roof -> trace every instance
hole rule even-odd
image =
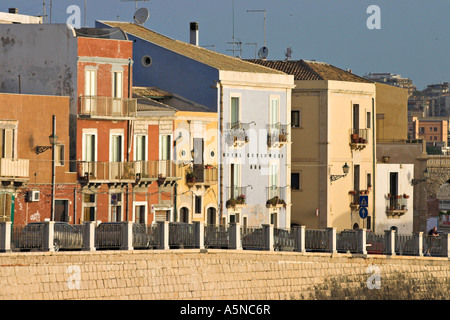
[[[261,65],[281,71],[294,76],[294,80],[329,80],[355,82],[372,83],[374,82],[358,76],[348,71],[343,70],[327,63],[314,61],[302,60],[266,60],[250,59],[246,61]]]
[[[247,61],[216,52],[188,43],[173,39],[133,23],[126,22],[106,21],[99,21],[99,22],[109,26],[119,28],[127,33],[143,39],[172,51],[219,70],[229,71],[259,73],[274,74],[285,74],[284,72],[251,63]]]
[[[81,37],[98,38],[105,39],[124,40],[128,40],[127,36],[126,35],[123,31],[118,28],[78,28],[80,29],[75,29],[75,30],[77,37]]]
[[[212,112],[210,109],[202,105],[196,103],[174,94],[155,87],[133,87],[132,91],[133,93],[133,98],[137,98],[137,104],[138,112],[151,111],[170,111],[174,112],[179,111],[208,112]]]

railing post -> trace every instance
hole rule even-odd
[[[241,228],[239,223],[230,223],[229,228],[229,248],[231,249],[242,250],[241,232]]]
[[[131,221],[127,221],[123,223],[122,228],[122,235],[123,237],[121,250],[133,250],[133,222]]]
[[[446,257],[450,257],[450,234],[444,234],[443,236],[442,234],[443,240],[443,256]]]
[[[7,221],[5,222],[0,222],[0,252],[11,252],[11,237],[12,229],[11,227],[12,223],[11,221]]]
[[[204,243],[204,236],[205,228],[204,222],[195,221],[194,224],[194,228],[196,245],[199,249],[203,249],[205,248]]]
[[[336,228],[326,228],[326,229],[328,233],[329,248],[329,252],[334,253],[338,252],[337,251],[336,246],[337,241],[335,240],[337,239],[336,234]]]
[[[415,239],[416,241],[415,248],[417,248],[418,252],[417,251],[418,256],[423,256],[423,232],[419,232],[416,236]]]
[[[170,249],[169,242],[169,221],[164,221],[162,222],[158,222],[159,227],[160,231],[160,249],[166,250]]]
[[[295,227],[295,240],[297,245],[296,246],[297,251],[302,253],[306,252],[305,242],[306,228],[305,226],[297,226],[299,227]]]
[[[84,221],[83,224],[83,251],[94,251],[96,250],[95,243],[95,236],[96,222],[92,221]]]
[[[267,224],[262,225],[262,226],[264,238],[264,250],[270,251],[274,251],[274,228],[272,224],[267,225]]]
[[[367,253],[366,238],[366,229],[359,229],[358,232],[358,252],[364,255],[368,254]]]
[[[386,248],[386,255],[396,255],[395,250],[395,230],[385,230]]]
[[[43,242],[44,240],[43,246],[43,250],[45,251],[49,251],[53,252],[54,250],[54,226],[55,222],[53,221],[46,221],[44,222],[43,235]]]

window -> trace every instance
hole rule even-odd
[[[371,188],[372,187],[371,180],[371,173],[368,173],[367,176],[367,182],[366,180],[367,184],[367,189]]]
[[[358,104],[354,104],[353,107],[353,133],[359,133],[359,106]]]
[[[112,112],[113,115],[121,115],[122,110],[122,106],[121,99],[123,96],[123,73],[121,72],[113,72],[113,82],[112,95],[113,99]]]
[[[85,91],[84,93],[87,99],[86,99],[84,108],[86,108],[82,111],[89,114],[95,114],[96,112],[96,101],[94,98],[96,95],[97,88],[96,84],[97,80],[97,74],[96,70],[90,69],[86,69],[85,72]]]
[[[14,209],[13,200],[12,195],[9,193],[0,193],[0,222],[11,221],[11,213]]]
[[[86,193],[88,194],[83,194],[82,200],[83,216],[83,221],[95,221],[96,219],[96,194],[90,193]]]
[[[367,112],[367,116],[366,123],[367,121],[366,128],[371,128],[371,112]]]
[[[270,112],[269,119],[270,127],[273,128],[279,123],[279,99],[277,98],[271,98],[270,101]]]
[[[299,128],[301,126],[300,117],[300,111],[298,110],[294,110],[292,111],[291,112],[291,126],[294,127]]]
[[[189,209],[185,207],[184,207],[180,209],[180,222],[187,223],[189,222]]]
[[[146,153],[147,147],[147,136],[145,135],[138,135],[136,136],[135,137],[135,148],[134,153],[135,151],[135,155],[134,157],[136,161],[146,161],[147,159],[147,151]]]
[[[291,189],[294,190],[300,190],[300,173],[291,173]]]
[[[171,160],[171,135],[160,135],[160,160]]]
[[[240,195],[239,192],[240,192],[239,188],[240,184],[240,165],[238,164],[231,164],[230,167],[230,183],[231,191],[230,198],[235,198]]]
[[[233,129],[237,129],[239,125],[240,119],[240,98],[238,97],[231,97],[231,108],[230,120],[231,128]]]
[[[64,145],[60,144],[55,146],[55,165],[58,166],[64,166],[64,159],[65,161],[64,154],[64,149],[65,151]]]
[[[14,158],[14,129],[0,129],[0,154],[1,158]]]
[[[117,134],[113,134],[111,137],[111,150],[110,148],[111,154],[110,161],[113,162],[119,162],[123,161],[123,157],[122,146],[123,139],[122,135]]]
[[[269,180],[270,178],[269,185],[269,199],[271,199],[278,195],[278,164],[276,163],[271,163],[270,166],[270,175]]]
[[[434,132],[437,132],[437,127],[434,127]]]
[[[83,161],[91,162],[95,162],[96,160],[96,135],[92,133],[86,133],[88,134],[84,134],[84,140],[83,157]]]
[[[135,208],[135,223],[142,224],[146,224],[146,204],[136,204],[134,208]]]
[[[111,216],[111,222],[118,222],[122,221],[122,194],[120,193],[112,193],[111,195],[110,193],[111,212],[110,210]]]
[[[197,214],[201,214],[202,212],[202,197],[200,196],[195,196],[195,213]]]

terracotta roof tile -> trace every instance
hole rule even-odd
[[[294,80],[330,80],[354,82],[373,83],[372,81],[365,79],[354,74],[323,62],[310,61],[304,60],[264,60],[250,59],[246,61],[261,65],[281,71],[294,76]]]

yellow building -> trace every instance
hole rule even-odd
[[[294,75],[296,87],[292,91],[291,135],[292,141],[291,193],[292,201],[291,220],[293,224],[304,225],[308,228],[317,228],[334,227],[338,230],[357,228],[370,228],[374,209],[373,195],[374,163],[375,150],[374,145],[375,86],[372,82],[323,62],[299,60],[295,61],[280,61],[252,60],[250,61]],[[368,218],[360,218],[360,209],[367,203]],[[360,196],[366,196],[368,200],[364,199],[364,204],[360,204]]]
[[[220,220],[218,206],[218,168],[217,164],[218,142],[218,136],[217,113],[213,112],[189,111],[179,111],[175,113],[174,130],[174,140],[175,144],[174,148],[175,158],[180,166],[182,179],[177,184],[177,197],[176,202],[179,222],[186,222],[201,221],[207,224],[218,224]]]

